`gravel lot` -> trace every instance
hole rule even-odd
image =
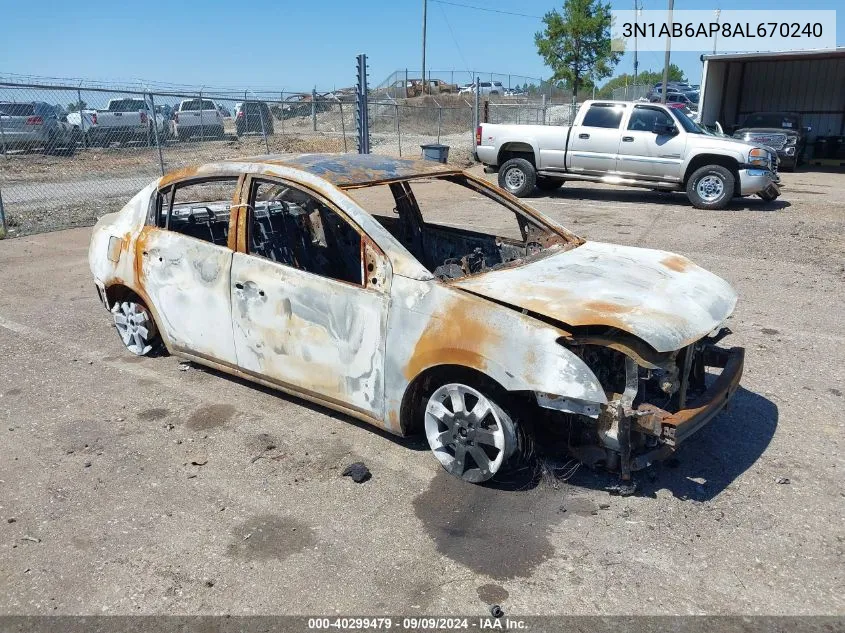
[[[574,183],[531,203],[587,238],[676,251],[730,280],[741,296],[728,342],[747,347],[745,377],[732,407],[682,447],[674,461],[640,475],[641,494],[629,498],[611,497],[603,490],[614,478],[582,468],[567,482],[506,480],[484,487],[466,485],[445,475],[420,440],[397,440],[342,415],[169,357],[136,359],[124,351],[93,289],[86,256],[90,229],[83,228],[0,241],[0,347],[4,361],[0,392],[0,614],[234,613],[361,614],[485,614],[490,603],[502,604],[507,614],[845,614],[843,473],[845,324],[845,173],[784,174],[785,193],[774,205],[748,198],[723,211],[695,211],[682,196]],[[361,459],[369,465],[374,477],[360,486],[339,474],[347,464]],[[475,223],[479,218],[443,199],[444,211],[456,223]]]

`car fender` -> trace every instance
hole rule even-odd
[[[548,394],[598,406],[607,402],[605,392],[595,375],[581,359],[557,342],[567,332],[504,306],[451,287],[438,280],[422,281],[394,275],[386,335],[385,390],[385,429],[395,433],[405,433],[413,421],[402,419],[402,406],[407,392],[417,378],[436,366],[458,366],[470,368],[491,378],[508,391]]]

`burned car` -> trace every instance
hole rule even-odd
[[[89,258],[98,293],[128,351],[145,355],[159,347],[195,362],[328,406],[398,435],[424,432],[435,456],[450,473],[472,483],[487,480],[525,452],[531,427],[552,425],[567,438],[565,448],[582,460],[604,465],[629,482],[632,472],[666,456],[722,409],[739,385],[744,350],[719,346],[737,298],[729,284],[681,255],[583,240],[504,191],[468,173],[440,163],[360,155],[264,156],[219,162],[173,172],[143,188],[120,212],[103,217],[94,228]]]

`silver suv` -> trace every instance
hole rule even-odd
[[[40,148],[46,153],[62,148],[72,152],[78,140],[67,120],[66,114],[55,106],[44,102],[0,102],[0,141],[6,149],[29,149]]]

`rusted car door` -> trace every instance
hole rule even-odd
[[[238,178],[206,179],[180,181],[158,194],[149,224],[144,229],[137,242],[137,257],[140,261],[144,290],[155,308],[159,321],[172,347],[187,353],[234,365],[236,358],[231,322],[230,278],[233,252],[228,244],[232,200],[238,196]],[[202,200],[203,193],[212,191],[214,200]]]
[[[257,178],[249,182],[246,222],[241,223],[238,251],[233,258],[231,286],[235,346],[239,366],[246,371],[311,396],[318,396],[380,420],[383,411],[384,335],[388,304],[388,288],[368,287],[361,260],[365,242],[359,230],[327,200],[301,186],[279,180]]]

